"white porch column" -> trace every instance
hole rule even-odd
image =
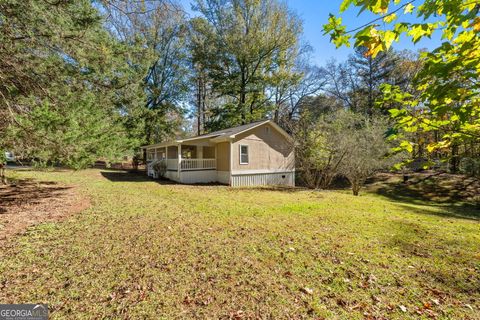
[[[179,181],[180,180],[181,164],[181,144],[178,144],[177,148],[178,152],[177,150],[178,156],[177,154],[178,158],[178,165],[177,172]]]
[[[197,146],[197,159],[203,159],[203,146]]]

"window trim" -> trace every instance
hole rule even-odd
[[[244,144],[240,144],[239,147],[239,157],[240,165],[248,165],[249,163],[249,146]],[[247,157],[247,161],[245,162],[242,161],[242,147],[246,147],[247,151],[246,153]]]

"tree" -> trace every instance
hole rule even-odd
[[[191,90],[194,92],[192,102],[195,107],[196,127],[197,134],[200,135],[206,131],[211,116],[210,111],[211,107],[210,102],[215,100],[214,93],[212,89],[212,81],[209,76],[208,72],[208,59],[213,55],[216,50],[214,44],[214,31],[212,26],[203,18],[192,18],[189,23],[189,47],[190,67],[192,75],[190,79],[192,86]]]
[[[0,184],[7,184],[7,179],[5,173],[5,168],[7,160],[5,155],[5,151],[4,150],[0,148]]]
[[[361,108],[361,99],[358,95],[359,91],[359,85],[358,78],[350,64],[346,63],[338,63],[334,60],[329,60],[324,68],[327,81],[327,85],[325,91],[328,95],[332,96],[346,108],[355,112],[360,112]]]
[[[294,70],[299,76],[293,81],[286,80],[273,88],[275,95],[275,108],[273,117],[274,121],[285,127],[288,127],[288,123],[299,116],[303,105],[309,102],[309,99],[317,95],[324,88],[327,81],[325,74],[324,69],[308,64],[299,63]]]
[[[210,27],[197,30],[199,32],[208,32],[204,35],[213,45],[217,49],[204,56],[201,64],[208,72],[213,91],[227,100],[223,108],[217,107],[214,111],[210,122],[212,127],[224,127],[232,123],[236,124],[245,123],[264,117],[271,107],[267,91],[269,85],[273,82],[278,82],[278,76],[288,77],[292,74],[290,68],[298,52],[298,38],[301,31],[301,24],[297,17],[291,13],[285,5],[273,0],[254,1],[250,0],[198,0],[195,7],[201,14]]]
[[[366,55],[366,47],[360,47],[355,50],[355,54],[350,56],[346,62],[342,63],[337,63],[334,61],[329,61],[324,69],[327,79],[326,91],[331,95],[342,101],[346,107],[353,111],[372,116],[376,113],[388,114],[388,110],[381,110],[376,107],[376,100],[382,96],[381,86],[387,83],[392,84],[400,84],[404,81],[406,81],[405,77],[401,77],[397,72],[397,66],[402,59],[392,50],[381,53],[375,57]]]
[[[0,110],[7,120],[3,122],[0,130],[3,138],[1,144],[19,154],[26,152],[31,156],[50,162],[68,158],[54,156],[58,150],[71,150],[67,163],[74,167],[82,167],[86,165],[81,148],[71,148],[71,145],[84,145],[96,133],[98,140],[102,140],[113,131],[107,130],[75,135],[79,122],[86,121],[86,127],[93,126],[115,127],[120,136],[123,131],[121,114],[112,101],[116,101],[119,90],[130,76],[128,66],[122,58],[127,48],[118,42],[107,33],[103,27],[101,14],[92,5],[91,1],[64,1],[51,3],[46,1],[8,1],[0,3],[0,40],[2,47],[0,54]],[[88,103],[84,102],[95,117],[87,117],[78,121],[69,119],[76,102],[88,98]],[[129,152],[132,145],[128,139],[119,139],[116,143],[112,143],[108,150],[117,149],[105,156]],[[66,135],[72,131],[72,136],[57,139],[58,132],[47,130],[43,131],[43,136],[35,129],[42,128],[54,128],[57,123],[62,123],[62,132]],[[91,148],[98,147],[96,155],[105,151],[99,144],[92,144]],[[36,150],[42,154],[32,155],[29,150]]]
[[[181,123],[181,119],[185,110],[181,107],[188,93],[188,51],[187,44],[188,28],[185,14],[181,6],[175,1],[166,0],[148,1],[109,0],[104,2],[103,7],[106,13],[108,29],[113,36],[133,48],[133,52],[128,59],[131,69],[137,74],[142,75],[140,80],[133,80],[146,95],[142,105],[135,110],[129,109],[127,113],[133,115],[132,121],[138,121],[136,125],[142,128],[138,133],[143,143],[151,143],[160,141],[177,133]]]
[[[383,117],[376,117],[373,118],[351,113],[346,113],[339,119],[343,124],[342,138],[344,146],[348,146],[339,168],[339,172],[349,180],[352,189],[353,195],[358,196],[361,188],[367,179],[382,170],[386,170],[392,167],[399,158],[399,154],[395,157],[391,156],[390,152],[392,145],[387,141],[386,134],[388,130],[388,123]]]
[[[433,152],[451,148],[463,142],[471,140],[478,142],[480,138],[480,71],[478,67],[480,63],[480,5],[479,1],[463,0],[425,1],[418,5],[413,0],[408,2],[367,0],[360,1],[344,0],[340,9],[341,13],[353,6],[359,7],[363,11],[367,10],[379,17],[363,26],[349,30],[342,23],[341,18],[330,15],[329,23],[324,26],[324,32],[331,35],[332,42],[339,46],[349,46],[351,37],[355,38],[355,47],[366,47],[368,55],[374,57],[383,51],[389,50],[394,41],[399,41],[401,36],[405,36],[415,43],[426,37],[430,37],[435,33],[442,36],[442,44],[430,52],[421,53],[422,67],[414,79],[413,85],[418,95],[407,92],[398,86],[383,85],[384,103],[401,105],[399,108],[393,108],[389,111],[397,121],[397,126],[400,131],[399,137],[404,139],[403,148],[411,152],[417,142],[406,139],[404,132],[438,132],[442,135],[427,145],[427,152]],[[400,21],[402,14],[406,16],[416,15],[417,21],[413,22]],[[381,29],[377,28],[376,22],[383,20],[385,27]]]
[[[307,187],[314,189],[320,188],[325,189],[329,187],[334,179],[339,173],[340,166],[348,150],[348,146],[344,144],[345,141],[343,133],[343,122],[339,121],[340,112],[328,112],[320,114],[316,114],[308,107],[302,109],[301,115],[290,129],[296,141],[296,167],[300,174],[301,178]]]
[[[359,92],[355,94],[362,97],[359,113],[360,111],[371,117],[375,112],[376,100],[381,97],[382,93],[380,89],[381,85],[388,84],[396,85],[399,83],[395,83],[394,73],[398,60],[399,60],[393,50],[381,52],[376,56],[366,54],[368,49],[365,47],[359,47],[355,49],[355,54],[350,57],[348,62],[357,78],[358,84],[357,90],[359,90]],[[384,114],[388,113],[388,110],[381,110]]]
[[[111,121],[112,115],[106,110],[98,106],[95,95],[91,93],[64,92],[57,103],[52,103],[47,99],[35,104],[29,113],[16,116],[15,121],[20,125],[10,127],[7,131],[6,140],[16,141],[16,147],[21,150],[22,157],[32,159],[35,164],[42,166],[54,164],[62,164],[72,168],[79,169],[84,168],[101,158],[112,161],[125,155],[125,147],[131,143],[120,121]]]
[[[340,109],[328,111],[316,115],[308,109],[303,110],[302,115],[296,123],[292,130],[296,141],[296,150],[297,168],[304,183],[310,188],[328,188],[337,176],[342,176],[347,178],[351,185],[354,196],[358,195],[361,187],[367,179],[379,171],[391,168],[404,155],[400,153],[394,155],[390,152],[393,145],[387,137],[389,125],[386,117],[378,116],[372,118],[366,115]]]

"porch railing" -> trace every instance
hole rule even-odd
[[[206,169],[216,169],[216,159],[182,159],[181,162],[181,170],[187,170]]]
[[[167,162],[167,169],[173,170],[177,170],[178,168],[178,159],[168,159],[166,160]]]
[[[216,169],[216,159],[181,159],[181,165],[180,169],[188,171],[189,170],[207,170]],[[163,159],[158,161],[166,165],[167,170],[178,170],[178,159]],[[154,160],[147,165],[148,170],[153,172],[153,164],[158,160]]]

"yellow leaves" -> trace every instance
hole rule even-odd
[[[395,41],[397,37],[397,36],[394,32],[387,30],[384,34],[384,44],[387,50],[390,48],[394,40]]]
[[[426,36],[430,36],[433,32],[436,26],[435,24],[427,23],[425,24],[414,24],[408,32],[407,34],[412,37],[413,42],[416,43],[423,37]]]
[[[370,30],[370,38],[368,42],[367,40],[364,44],[368,49],[366,53],[367,57],[368,56],[376,57],[377,54],[383,50],[383,44],[380,37],[378,30],[376,28],[372,27]]]
[[[340,8],[340,13],[344,12],[348,7],[352,4],[353,0],[345,0],[341,3]]]
[[[408,14],[413,12],[413,10],[415,7],[410,3],[409,3],[405,6],[404,10],[404,14]]]
[[[369,32],[371,37],[379,37],[379,32],[375,27],[371,27]]]
[[[453,37],[455,33],[453,29],[454,28],[446,28],[443,32],[442,37],[443,39],[452,40]]]
[[[465,0],[467,1],[464,1],[468,3],[461,5],[466,8],[466,10],[470,11],[474,10],[477,5],[478,5],[478,1]]]
[[[380,51],[384,51],[389,49],[394,41],[398,41],[398,33],[394,31],[389,30],[383,31],[377,29],[373,26],[369,26],[356,34],[355,37],[357,40],[355,44],[356,47],[362,46],[368,49],[365,54],[365,56],[369,56],[376,57]]]
[[[436,150],[445,149],[450,147],[451,145],[451,141],[449,140],[444,140],[437,143],[431,143],[427,145],[427,151],[430,153],[434,152]]]
[[[476,17],[472,23],[471,26],[473,29],[473,30],[477,32],[480,31],[480,17]]]
[[[406,152],[412,153],[413,151],[413,144],[411,142],[407,141],[402,141],[400,144],[400,148],[403,148],[401,149],[408,151]]]
[[[397,19],[397,15],[394,13],[391,14],[386,16],[385,16],[383,20],[384,20],[385,23],[390,23],[395,20]]]
[[[375,14],[385,14],[388,12],[388,8],[390,1],[391,0],[378,0],[374,1],[371,1],[371,4],[368,5],[368,9],[374,13]]]
[[[436,148],[436,144],[428,144],[426,148],[427,148],[428,153],[432,153]]]

